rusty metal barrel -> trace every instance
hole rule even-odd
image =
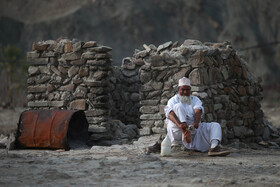
[[[74,146],[79,145],[86,144],[88,132],[88,122],[85,115],[84,111],[78,110],[30,110],[22,112],[19,120],[18,127],[16,142],[16,148],[39,148],[62,149],[69,149]]]

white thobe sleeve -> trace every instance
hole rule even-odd
[[[164,108],[165,115],[168,120],[168,118],[169,113],[173,110],[173,107],[176,103],[174,98],[172,97],[173,98],[169,99],[167,104]]]
[[[195,110],[196,109],[200,109],[202,112],[202,116],[204,113],[204,109],[202,105],[202,101],[197,97],[194,97],[193,101],[194,103],[193,109]]]

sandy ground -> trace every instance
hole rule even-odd
[[[162,157],[158,154],[152,154],[148,155],[143,151],[146,146],[153,143],[159,137],[155,135],[154,136],[142,137],[130,145],[116,145],[108,147],[96,146],[86,149],[78,149],[62,152],[50,150],[12,150],[7,153],[4,149],[0,149],[0,186],[170,186],[275,186],[280,185],[280,165],[279,160],[280,154],[280,150],[270,149],[239,149],[229,148],[232,153],[226,157],[208,157],[207,153],[203,153],[190,151],[181,151],[173,152],[170,157]]]
[[[226,157],[208,157],[207,153],[203,153],[190,151],[173,151],[171,157],[162,157],[158,154],[146,154],[144,150],[147,146],[151,145],[158,139],[158,135],[142,137],[130,144],[122,145],[115,145],[108,147],[96,146],[62,152],[51,150],[13,150],[8,152],[4,149],[0,149],[0,186],[169,186],[255,186],[280,186],[280,149],[270,149],[255,145],[237,149],[231,147],[227,147],[232,153]],[[12,111],[3,109],[0,113],[0,133],[6,133],[11,129],[15,129],[20,113],[25,109],[19,108]],[[280,117],[279,115],[280,107],[269,104],[261,104],[266,116],[276,127],[280,127]]]

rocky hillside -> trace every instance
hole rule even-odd
[[[91,40],[95,40],[102,44],[109,46],[113,48],[113,60],[115,65],[120,65],[123,58],[127,56],[131,56],[136,48],[140,49],[144,43],[148,44],[152,43],[158,45],[168,41],[179,41],[181,44],[186,38],[195,39],[206,42],[217,42],[230,41],[236,49],[241,49],[252,46],[263,46],[271,42],[275,42],[280,41],[280,1],[276,0],[231,0],[227,1],[221,0],[214,1],[210,0],[199,0],[195,1],[179,0],[113,0],[81,0],[77,1],[73,0],[51,0],[47,1],[25,0],[0,0],[0,42],[1,46],[12,44],[21,47],[25,51],[29,51],[33,42],[41,40],[56,39],[60,37],[75,38],[85,41]],[[276,83],[280,78],[280,45],[276,44],[260,48],[256,48],[240,51],[240,54],[244,56],[251,66],[254,73],[262,77],[265,83],[271,82]]]

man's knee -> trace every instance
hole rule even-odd
[[[215,122],[212,122],[212,125],[216,127],[221,127],[219,123]]]
[[[215,122],[211,122],[211,126],[210,124],[212,130],[217,131],[221,131],[222,129],[221,130],[221,125],[219,123]]]

